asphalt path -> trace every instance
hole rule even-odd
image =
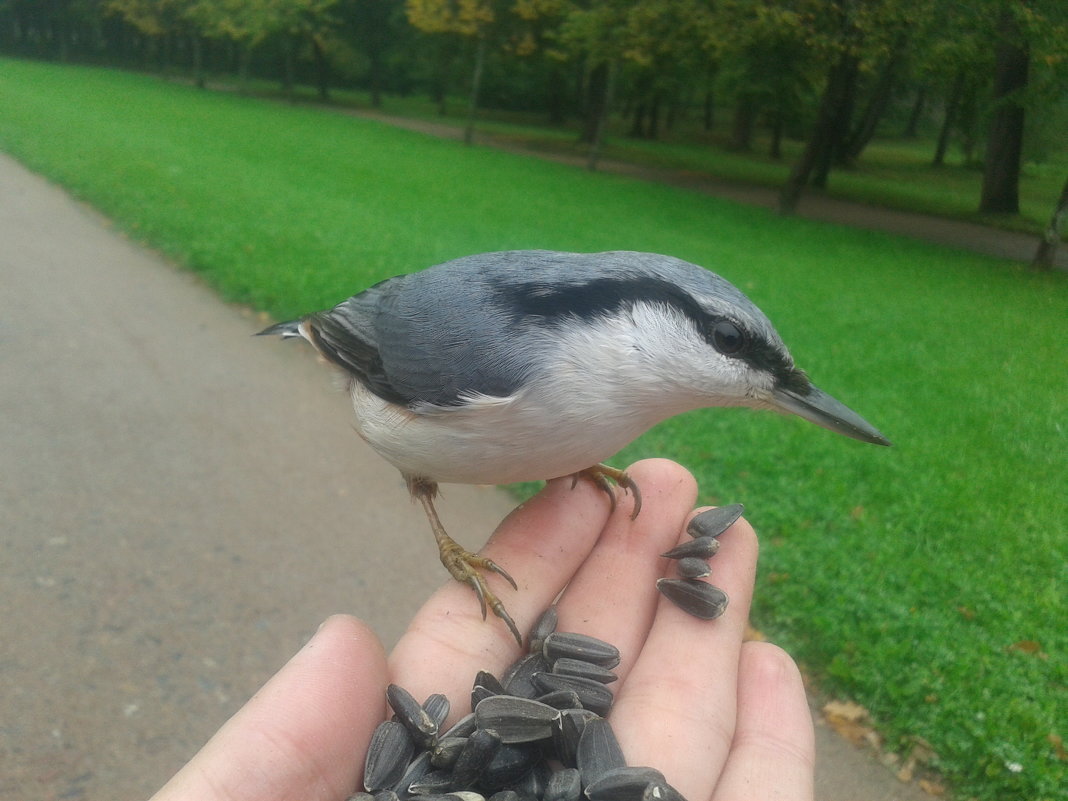
[[[250,336],[264,324],[247,310],[227,305],[191,275],[118,235],[102,217],[0,153],[0,801],[145,798],[153,792],[334,612],[349,612],[369,621],[388,645],[397,639],[414,610],[445,579],[421,510],[409,502],[401,478],[353,434],[347,400],[306,348]],[[829,801],[925,799],[870,757],[819,726],[818,796]],[[470,547],[478,547],[512,504],[496,489],[449,486],[439,507],[447,527]]]

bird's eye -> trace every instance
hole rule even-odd
[[[733,355],[741,351],[745,344],[745,336],[736,324],[726,320],[722,320],[714,324],[711,332],[712,338],[712,343],[716,350],[725,355]]]

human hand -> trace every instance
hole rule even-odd
[[[554,481],[505,520],[482,551],[514,575],[521,590],[507,602],[520,628],[527,627],[566,585],[568,589],[559,603],[560,630],[591,634],[618,646],[622,657],[610,720],[629,764],[654,766],[690,801],[813,798],[813,726],[798,670],[786,653],[767,643],[742,642],[754,581],[757,547],[754,531],[742,519],[721,536],[721,551],[712,559],[713,580],[732,600],[723,616],[712,622],[693,619],[658,594],[654,585],[665,569],[659,554],[687,538],[684,529],[696,497],[695,482],[685,470],[669,461],[640,461],[628,471],[643,490],[643,512],[632,522],[627,502],[609,518],[607,499],[587,482]],[[419,698],[441,691],[453,702],[452,719],[464,714],[475,672],[485,669],[497,675],[519,655],[508,629],[493,619],[483,622],[468,588],[451,581],[426,603],[387,660],[378,641],[362,623],[346,616],[331,617],[297,655],[154,797],[158,801],[279,801],[289,799],[342,801],[357,787],[372,729],[385,717],[385,684],[395,682]]]

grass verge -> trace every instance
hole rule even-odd
[[[1063,710],[1068,708],[1068,649],[1063,590],[1068,584],[1068,513],[1062,479],[1068,472],[1068,380],[1065,369],[1068,285],[1062,275],[1035,275],[1009,264],[877,234],[791,220],[698,195],[424,137],[340,114],[209,93],[129,73],[0,60],[0,147],[105,211],[117,226],[201,273],[226,297],[286,317],[325,306],[383,277],[476,251],[523,247],[587,250],[629,248],[670,253],[714,268],[739,285],[767,312],[815,382],[866,416],[898,444],[893,450],[868,447],[797,421],[734,410],[702,411],[667,422],[629,448],[620,461],[662,454],[693,469],[709,502],[744,501],[763,542],[756,622],[789,648],[830,691],[848,694],[868,707],[892,746],[906,748],[909,736],[923,736],[962,797],[1053,799],[1066,785]]]
[[[936,215],[1005,229],[1037,234],[1045,229],[1068,172],[1068,150],[1048,152],[1041,163],[1025,162],[1020,179],[1020,215],[983,214],[977,211],[983,172],[951,150],[943,166],[931,166],[934,144],[930,138],[885,138],[875,138],[855,165],[833,169],[826,194],[872,205]],[[706,133],[693,119],[683,119],[654,141],[627,136],[625,120],[612,118],[602,157],[632,164],[710,176],[732,182],[781,188],[805,143],[791,140],[783,141],[781,158],[767,156],[769,144],[767,136],[756,136],[751,152],[738,152],[724,146],[729,134],[721,127]],[[585,158],[587,146],[579,142],[577,125],[549,126],[542,123],[540,114],[481,111],[476,128],[481,133],[537,151]],[[462,127],[466,123],[465,100],[449,103],[444,117],[431,101],[418,97],[389,97],[383,113]],[[365,92],[337,91],[331,102],[342,108],[368,108]],[[257,82],[252,89],[263,97],[280,97],[275,83]],[[308,89],[295,94],[299,102],[318,103],[318,98]]]

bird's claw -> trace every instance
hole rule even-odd
[[[615,512],[617,501],[613,486],[613,482],[619,487],[632,495],[634,501],[631,519],[636,519],[641,509],[642,501],[639,487],[626,471],[603,464],[598,464],[573,475],[572,489],[576,485],[579,477],[584,477],[592,481],[610,497],[610,514]]]
[[[518,589],[516,582],[506,571],[490,559],[468,552],[453,541],[453,547],[443,548],[441,552],[441,561],[455,580],[469,585],[478,599],[483,620],[487,618],[488,610],[492,610],[494,614],[506,624],[519,645],[522,646],[522,636],[513,620],[502,603],[488,586],[483,575],[483,571],[493,572],[503,577],[514,589]]]

